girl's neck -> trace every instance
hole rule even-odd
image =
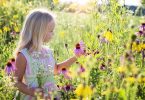
[[[32,47],[30,48],[28,48],[29,53],[36,52],[41,52],[44,48],[44,46],[42,46],[38,49]]]

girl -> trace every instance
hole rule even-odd
[[[49,42],[52,37],[54,33],[53,32],[55,26],[55,22],[53,17],[52,16],[47,10],[41,9],[36,9],[32,11],[31,11],[26,18],[22,30],[20,34],[20,38],[18,46],[16,50],[16,67],[15,76],[17,77],[17,81],[16,86],[19,90],[21,92],[20,95],[20,100],[35,100],[35,94],[38,89],[40,93],[41,91],[42,96],[48,95],[48,91],[56,91],[57,89],[54,78],[54,74],[57,74],[59,70],[60,70],[65,67],[65,68],[71,66],[76,60],[76,56],[74,56],[61,63],[57,64],[56,63],[51,50],[47,47],[43,45],[44,43]]]

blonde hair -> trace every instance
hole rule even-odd
[[[40,50],[42,45],[43,45],[44,36],[48,33],[49,29],[48,30],[49,24],[53,19],[54,21],[52,14],[51,14],[45,9],[35,9],[31,11],[26,17],[25,21],[23,25],[23,27],[20,33],[20,39],[18,45],[18,46],[15,51],[15,54],[13,55],[17,56],[18,53],[24,48],[28,48],[30,51],[30,49],[35,50]]]

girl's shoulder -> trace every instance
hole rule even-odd
[[[17,62],[21,61],[22,62],[26,62],[26,58],[24,54],[21,52],[20,51],[16,57],[16,61],[19,61]]]
[[[27,64],[27,59],[25,54],[23,53],[24,52],[24,49],[23,52],[22,51],[21,53],[22,49],[18,54],[16,57],[16,68],[21,70],[21,72],[23,68],[24,70]]]
[[[24,55],[22,56],[26,59],[25,60],[29,62],[30,58],[30,55],[27,48],[24,48],[20,50],[19,53],[19,54]]]

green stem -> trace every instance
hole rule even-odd
[[[142,69],[144,66],[144,62],[145,50],[143,50],[142,53]]]

